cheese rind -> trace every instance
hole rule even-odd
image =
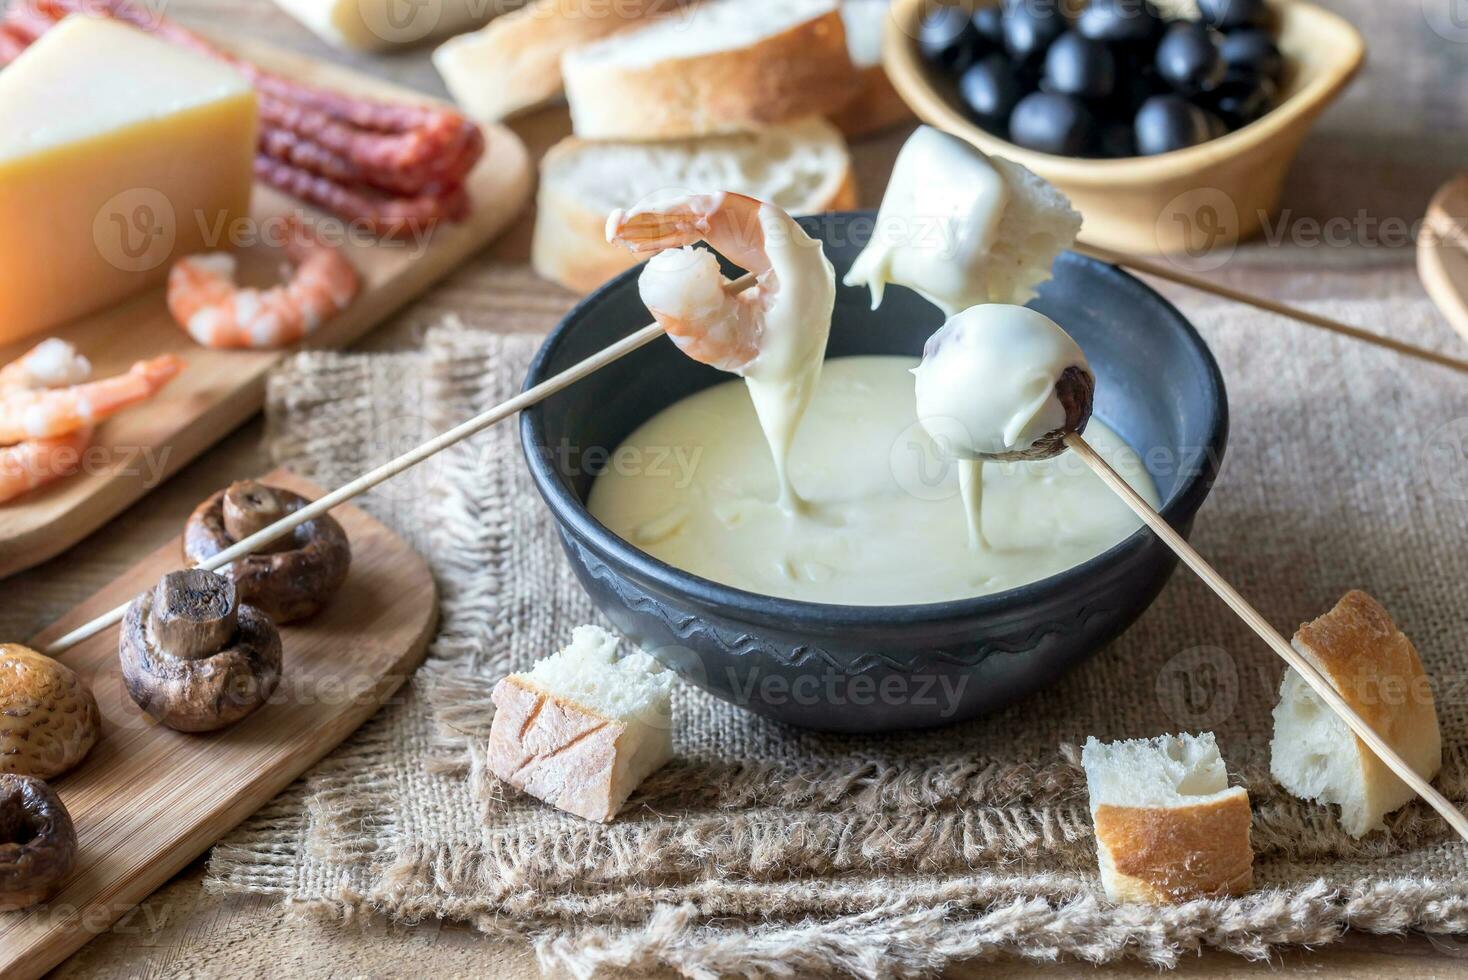
[[[0,74],[0,344],[103,308],[164,279],[175,257],[227,247],[230,225],[248,215],[257,135],[257,99],[248,81],[228,66],[109,19],[73,15],[47,33]]]

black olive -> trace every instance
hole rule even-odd
[[[999,49],[1004,45],[1003,11],[1000,5],[995,5],[982,7],[974,12],[972,16],[972,23],[981,40],[990,48]]]
[[[1148,0],[1093,0],[1078,16],[1076,28],[1083,37],[1101,42],[1133,45],[1144,43],[1156,37],[1161,31],[1164,23],[1155,6]]]
[[[1217,113],[1233,128],[1239,128],[1255,121],[1267,113],[1273,106],[1277,93],[1277,88],[1274,82],[1268,78],[1254,75],[1238,75],[1230,73],[1216,91],[1211,94],[1210,102]]]
[[[1113,122],[1102,126],[1097,142],[1100,155],[1107,158],[1122,158],[1137,156],[1133,126],[1126,122]]]
[[[1047,52],[1044,67],[1043,83],[1048,91],[1099,99],[1110,96],[1116,88],[1116,64],[1111,50],[1101,42],[1087,39],[1069,30],[1054,41]]]
[[[1247,28],[1230,32],[1224,37],[1219,46],[1221,54],[1231,74],[1247,72],[1278,83],[1283,75],[1284,63],[1283,57],[1273,38],[1268,31],[1255,28]]]
[[[1025,93],[1010,62],[1003,55],[991,54],[982,58],[963,73],[958,82],[959,94],[970,114],[980,121],[993,126],[1001,126],[1007,121],[1015,106]]]
[[[949,71],[961,71],[972,63],[978,36],[967,13],[956,7],[943,6],[934,9],[920,21],[917,40],[920,53],[927,62]]]
[[[1020,62],[1038,62],[1053,41],[1068,29],[1068,24],[1060,6],[1060,0],[1008,0],[1005,6],[1003,24],[1005,48],[1012,58]]]
[[[1141,155],[1153,155],[1186,148],[1208,141],[1213,135],[1213,126],[1209,118],[1211,114],[1174,93],[1150,97],[1140,108],[1134,121],[1134,133],[1137,151]]]
[[[1267,0],[1197,0],[1197,5],[1202,21],[1210,26],[1226,31],[1244,27],[1269,27],[1271,18]]]
[[[1082,155],[1091,150],[1096,130],[1096,119],[1085,104],[1076,97],[1057,93],[1035,92],[1024,97],[1015,108],[1009,121],[1011,140],[1018,145],[1041,152],[1072,156]]]
[[[1157,48],[1155,62],[1157,73],[1173,88],[1184,95],[1191,95],[1211,89],[1222,81],[1227,67],[1211,32],[1197,22],[1180,21],[1169,26]]]

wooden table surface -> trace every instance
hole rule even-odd
[[[1328,113],[1304,148],[1285,193],[1286,219],[1271,226],[1270,241],[1244,247],[1215,275],[1232,285],[1290,300],[1407,292],[1416,289],[1410,233],[1437,184],[1468,164],[1468,28],[1453,30],[1452,0],[1324,0],[1360,26],[1370,45],[1368,67],[1342,101]],[[491,943],[465,926],[429,924],[414,927],[322,925],[290,917],[282,907],[266,899],[205,894],[201,859],[123,921],[55,971],[57,977],[300,975],[391,976],[410,972],[434,977],[538,975],[527,947]],[[268,469],[258,419],[236,432],[110,525],[61,557],[0,584],[0,638],[28,637],[171,535],[195,502],[221,485]],[[575,298],[535,277],[526,264],[531,218],[526,214],[507,236],[362,344],[361,350],[411,346],[425,328],[452,310],[477,327],[505,331],[550,329]],[[1223,954],[1206,954],[1181,968],[1192,976],[1266,975],[1282,968],[1335,977],[1468,977],[1468,940],[1353,935],[1320,951],[1291,951],[1267,964],[1248,964]],[[224,35],[250,36],[346,63],[437,95],[444,92],[424,48],[384,57],[347,56],[326,46],[265,0],[170,0],[168,15]],[[898,132],[855,147],[863,199],[874,205],[904,133]],[[552,108],[513,123],[536,154],[568,130],[564,111]],[[1049,977],[1068,968],[1006,960],[954,969],[952,976]],[[1125,963],[1101,969],[1078,963],[1067,970],[1116,976],[1156,976],[1153,968]],[[1186,310],[1200,300],[1170,288],[1164,290]]]

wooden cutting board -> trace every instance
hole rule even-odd
[[[340,594],[315,618],[282,628],[285,658],[282,682],[270,703],[231,729],[209,735],[187,735],[150,723],[126,694],[118,665],[116,626],[75,647],[59,658],[90,683],[102,714],[103,736],[82,765],[53,783],[72,816],[80,842],[77,869],[51,902],[26,912],[0,913],[0,975],[10,980],[40,976],[110,926],[346,738],[392,696],[423,659],[437,621],[437,590],[425,562],[396,534],[355,507],[343,506],[332,512],[348,532],[353,551],[352,569]],[[177,538],[143,560],[31,641],[37,648],[153,586],[165,572],[184,566]],[[315,498],[325,491],[282,469],[266,476],[265,481]]]
[[[84,471],[0,506],[0,578],[57,555],[104,524],[262,408],[266,372],[290,352],[211,351],[195,345],[168,315],[161,286],[104,312],[67,325],[48,334],[68,339],[93,361],[98,378],[125,371],[135,360],[173,351],[187,360],[185,370],[155,399],[112,418],[99,429],[94,452],[99,458]],[[464,223],[439,225],[421,247],[411,242],[349,243],[345,251],[364,279],[362,292],[349,309],[323,326],[306,344],[318,348],[338,348],[354,342],[494,239],[525,206],[531,190],[531,162],[522,141],[504,126],[487,126],[486,153],[468,180],[474,211]],[[425,102],[423,95],[279,49],[238,43],[229,46],[254,62],[294,78],[358,94]],[[295,200],[257,184],[252,211],[256,221],[274,220],[302,206]],[[271,249],[244,249],[241,257],[246,281],[270,281],[280,258]],[[0,363],[9,362],[47,333],[0,348]]]

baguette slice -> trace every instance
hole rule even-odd
[[[488,744],[488,768],[504,781],[560,809],[590,820],[610,822],[632,791],[650,774],[671,759],[670,694],[674,676],[647,654],[638,652],[616,660],[617,637],[595,626],[577,626],[569,646],[536,664],[529,673],[509,675],[497,685],[491,697],[496,707]]]
[[[882,64],[883,35],[890,17],[890,0],[842,0],[840,11],[843,19],[851,59],[858,72],[858,88],[851,101],[828,116],[849,139],[871,135],[913,118],[913,114],[891,83]]]
[[[856,203],[849,153],[840,135],[825,119],[813,118],[756,133],[657,143],[623,142],[592,143],[572,136],[553,147],[542,160],[537,214],[532,245],[532,263],[539,275],[579,292],[588,292],[639,261],[631,252],[605,242],[607,214],[668,192],[720,188],[745,193],[797,214],[852,208]]]
[[[1082,754],[1097,842],[1099,867],[1106,895],[1113,901],[1158,904],[1178,903],[1197,898],[1241,894],[1251,888],[1253,852],[1250,842],[1251,813],[1246,789],[1227,786],[1227,773],[1211,732],[1105,743],[1089,737]]]
[[[750,131],[808,116],[834,112],[849,101],[857,89],[857,73],[848,53],[843,21],[834,0],[708,0],[675,14],[568,52],[561,64],[575,134],[587,140],[654,140]]]
[[[554,98],[562,92],[561,59],[566,51],[626,29],[655,14],[676,9],[682,0],[534,0],[519,10],[497,18],[482,30],[449,39],[434,52],[432,59],[452,97],[470,117],[495,122]]]
[[[1421,775],[1431,780],[1442,766],[1441,739],[1433,696],[1417,651],[1379,602],[1362,591],[1351,591],[1328,613],[1298,629],[1292,645],[1321,671],[1350,705]],[[1274,715],[1275,728],[1271,749],[1271,772],[1276,781],[1295,796],[1340,806],[1342,827],[1355,838],[1384,827],[1384,816],[1412,799],[1416,794],[1363,744],[1292,668],[1285,673]]]
[[[345,50],[381,51],[418,43],[430,37],[443,37],[476,27],[491,17],[520,6],[525,0],[435,0],[431,2],[403,3],[399,0],[274,0],[278,6],[328,43]]]

